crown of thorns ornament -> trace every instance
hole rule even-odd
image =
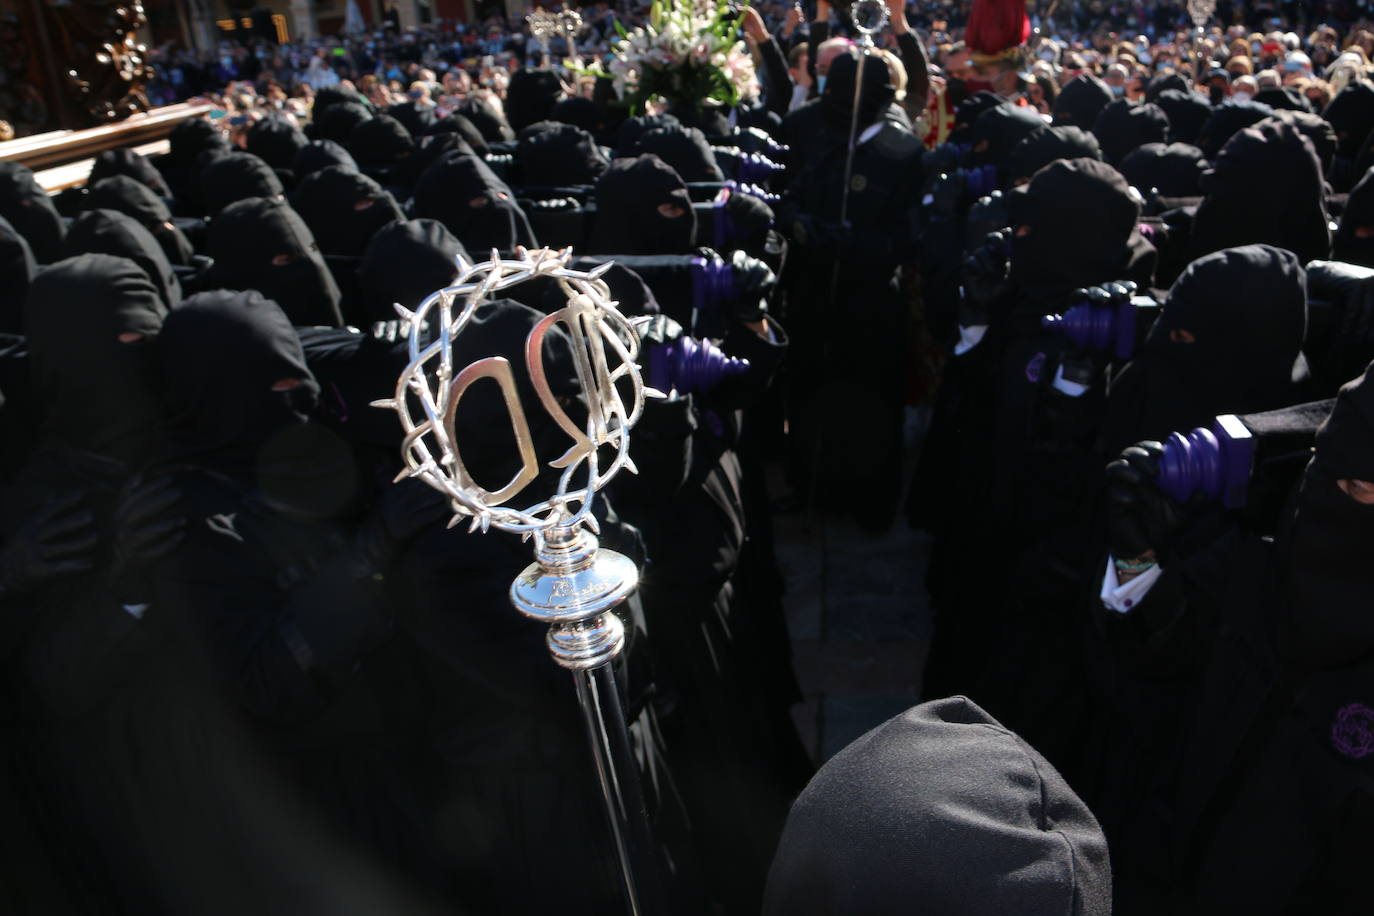
[[[596,533],[597,525],[591,511],[594,496],[622,469],[636,472],[628,454],[629,432],[637,421],[647,392],[637,365],[640,338],[632,322],[619,313],[602,276],[612,266],[610,262],[587,272],[569,269],[572,250],[520,249],[508,260],[493,250],[488,261],[471,264],[459,256],[455,283],[430,295],[414,312],[396,304],[397,313],[408,326],[409,364],[399,377],[394,397],[374,402],[373,406],[397,411],[405,436],[401,449],[406,466],[396,480],[415,476],[446,495],[454,512],[449,527],[468,517],[471,530],[496,528],[531,535],[553,527],[584,525]],[[567,298],[567,304],[539,321],[526,338],[524,354],[529,376],[543,410],[571,441],[565,453],[547,464],[561,472],[554,494],[520,509],[506,506],[539,477],[541,469],[509,359],[497,356],[482,358],[463,368],[453,366],[453,342],[463,333],[477,308],[491,295],[537,277],[553,277]],[[457,408],[469,386],[486,377],[499,384],[521,459],[521,468],[509,482],[493,492],[478,484],[467,470],[454,431]],[[584,428],[571,419],[550,388],[544,366],[543,341],[550,328],[561,322],[571,339],[574,368],[589,414]],[[603,468],[601,449],[613,451],[614,456]],[[628,383],[628,405],[617,382]]]
[[[560,21],[558,15],[544,10],[535,10],[526,15],[525,19],[528,28],[547,54],[549,46],[549,39],[560,30]]]
[[[1211,20],[1217,5],[1217,0],[1188,0],[1187,9],[1191,20],[1197,28],[1202,28]]]

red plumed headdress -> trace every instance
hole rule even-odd
[[[966,30],[966,44],[976,58],[988,61],[1011,56],[1030,36],[1030,23],[1026,10],[1025,0],[974,0]]]

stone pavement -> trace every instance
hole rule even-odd
[[[801,511],[774,517],[777,555],[787,589],[784,599],[793,646],[794,662],[806,702],[793,710],[803,739],[818,765],[872,727],[915,704],[919,698],[920,676],[929,641],[931,620],[924,583],[929,544],[926,534],[912,531],[900,511],[890,530],[880,535],[864,532],[848,518],[819,512],[810,517]],[[913,463],[921,431],[921,416],[913,414],[908,431],[908,467]]]

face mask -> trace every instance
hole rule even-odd
[[[1125,91],[1125,87],[1122,85],[1116,85],[1110,87],[1113,95],[1119,97],[1124,95]]]
[[[821,75],[817,77],[817,87],[818,93],[823,93],[826,85],[827,77],[826,75]]]
[[[1252,98],[1252,94],[1245,91],[1238,91],[1232,94],[1233,99],[1242,102],[1249,102]]]

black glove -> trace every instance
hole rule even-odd
[[[994,191],[989,195],[978,199],[970,208],[967,215],[965,233],[968,248],[973,249],[991,233],[1009,225],[1010,221],[1006,199],[1000,191]]]
[[[736,250],[730,258],[735,296],[733,315],[739,322],[750,323],[760,321],[768,315],[767,298],[772,292],[776,284],[776,278],[770,267],[763,261],[750,256],[744,251]]]
[[[959,218],[963,212],[966,178],[966,174],[961,168],[952,172],[940,174],[923,199],[927,220],[936,219],[951,221]]]
[[[1334,376],[1333,381],[1341,381],[1359,374],[1374,356],[1374,271],[1366,267],[1330,261],[1317,261],[1308,265],[1307,282],[1309,300],[1314,303],[1313,312],[1315,318],[1319,303],[1324,303],[1331,314],[1325,323],[1329,328],[1325,359],[1326,375]]]
[[[1106,493],[1109,545],[1114,557],[1125,559],[1139,557],[1153,551],[1162,563],[1169,558],[1184,517],[1183,509],[1157,486],[1159,463],[1163,453],[1162,445],[1155,441],[1144,441],[1125,449],[1119,458],[1108,464],[1106,470],[1107,486]]]
[[[0,550],[0,597],[25,593],[48,582],[90,570],[94,565],[93,552],[98,542],[94,517],[90,510],[83,507],[84,495],[74,494],[45,504],[31,521],[14,534]]]
[[[150,594],[147,571],[150,564],[170,553],[184,540],[187,518],[181,503],[182,493],[169,477],[150,479],[134,478],[123,490],[114,513],[114,560],[111,572],[111,589],[123,603],[139,603],[147,600]]]
[[[419,479],[408,478],[400,482],[385,486],[379,498],[360,526],[354,542],[354,553],[351,571],[355,577],[376,579],[381,576],[402,547],[425,528],[437,524],[452,514],[448,501],[443,495]]]
[[[938,176],[952,173],[959,169],[963,158],[963,153],[955,143],[944,143],[922,154],[922,173],[929,176]]]
[[[961,322],[967,326],[973,324],[986,324],[999,312],[999,308],[1010,296],[1012,289],[1009,258],[1009,230],[1000,230],[988,234],[984,242],[965,258],[961,271],[961,284],[963,288],[963,301],[961,305]]]

